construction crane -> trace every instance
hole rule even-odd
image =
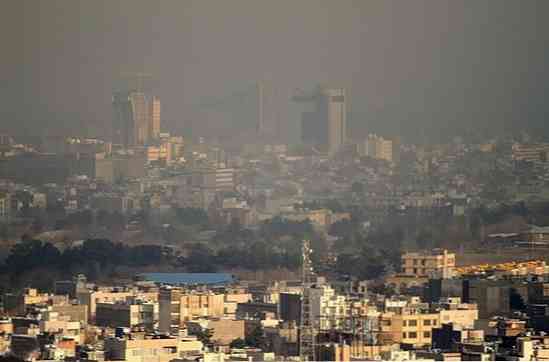
[[[303,361],[315,361],[315,332],[314,319],[311,308],[311,289],[314,282],[314,276],[315,276],[312,265],[311,256],[312,251],[309,240],[303,240],[302,249],[302,281],[303,291],[301,307],[300,334],[300,356]]]

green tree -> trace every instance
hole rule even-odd
[[[211,340],[214,334],[214,330],[210,328],[205,328],[207,329],[201,329],[194,332],[194,334],[197,338],[200,341],[206,346],[212,346],[213,344],[212,340]]]
[[[264,333],[262,328],[259,324],[257,327],[253,329],[249,335],[245,338],[246,345],[257,348],[263,348],[265,345],[265,340]]]
[[[213,254],[209,248],[201,244],[195,244],[186,260],[186,264],[189,272],[215,272],[217,268]]]
[[[246,347],[246,341],[241,338],[237,338],[232,341],[231,342],[229,346],[232,348],[241,349]]]

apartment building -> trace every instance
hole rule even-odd
[[[424,304],[408,305],[398,312],[391,315],[389,325],[393,337],[393,341],[412,345],[416,347],[431,345],[433,328],[438,328],[443,324],[451,323],[464,328],[473,328],[479,314],[477,307],[473,304],[461,303],[460,298],[449,298],[440,303],[431,305],[426,309]]]
[[[129,291],[121,291],[107,290],[103,291],[85,290],[86,291],[79,292],[77,296],[80,304],[88,305],[89,320],[94,320],[96,315],[97,303],[111,303],[124,301],[133,295],[133,293]]]
[[[526,361],[534,360],[533,361],[549,360],[549,337],[545,336],[529,336],[525,337],[521,337],[517,338],[517,345],[519,357],[519,360]]]
[[[86,325],[88,322],[88,306],[80,304],[59,304],[50,306],[51,311],[59,313],[61,315],[69,317],[70,321],[80,322],[82,325]]]
[[[188,354],[198,354],[202,349],[202,343],[194,338],[190,337],[173,337],[158,335],[146,335],[144,336],[133,335],[129,336],[107,338],[105,341],[105,355],[110,360],[119,360],[129,362],[166,362],[180,358],[184,358]]]
[[[211,292],[194,292],[186,291],[180,288],[168,287],[160,289],[159,298],[159,329],[163,332],[170,332],[172,328],[179,328],[184,326],[185,322],[190,320],[209,317],[214,318],[219,318],[225,315],[225,294],[215,294]]]
[[[224,314],[225,306],[224,301],[225,297],[223,294],[203,293],[198,294],[186,294],[181,296],[181,307],[180,311],[182,320],[190,320],[201,317],[222,317]]]
[[[211,340],[220,345],[227,345],[236,338],[244,339],[246,335],[247,321],[245,320],[221,319],[200,319],[186,322],[186,325],[190,334],[194,334],[201,331],[207,330],[211,330],[213,333]]]
[[[411,252],[403,254],[401,258],[402,262],[401,266],[403,275],[417,277],[442,278],[444,279],[452,277],[455,273],[456,259],[454,253],[450,253],[445,249],[434,249],[428,252]]]
[[[43,319],[39,321],[40,332],[45,333],[55,333],[59,335],[64,338],[72,339],[80,343],[84,343],[83,336],[80,332],[81,330],[81,326],[80,322],[72,322],[68,316],[60,316],[59,313],[51,311],[44,312],[42,317]]]
[[[156,304],[152,303],[144,303],[136,304],[129,302],[111,302],[107,303],[97,303],[96,310],[95,324],[99,326],[114,327],[129,327],[141,326],[148,330],[154,330],[154,317]]]
[[[393,341],[416,346],[425,346],[431,344],[432,330],[440,325],[440,317],[438,313],[406,313],[408,314],[393,315],[390,323],[393,336]]]
[[[234,291],[224,295],[224,315],[229,316],[235,317],[238,308],[238,304],[248,303],[248,302],[252,301],[252,295],[243,291]]]
[[[27,310],[30,306],[42,304],[44,305],[49,303],[54,305],[57,304],[68,304],[68,296],[63,296],[53,295],[46,293],[39,293],[37,289],[31,288],[25,288],[20,294],[5,294],[3,298],[5,312],[10,315],[22,315],[26,314]]]
[[[438,304],[435,305],[435,308],[443,308],[439,310],[440,316],[440,322],[443,324],[452,323],[461,327],[470,329],[474,328],[474,323],[479,317],[479,310],[476,304],[468,303],[462,303],[460,298],[446,298]]]
[[[311,289],[311,310],[314,320],[318,320],[320,328],[326,330],[334,328],[342,328],[344,324],[344,320],[347,316],[347,304],[345,296],[336,294],[334,289],[327,285],[321,285]]]

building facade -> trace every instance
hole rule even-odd
[[[455,272],[455,267],[456,261],[454,253],[450,253],[446,250],[435,249],[430,252],[412,252],[403,254],[401,258],[402,262],[401,268],[404,275],[418,277],[443,278],[443,279],[452,277]]]
[[[328,150],[330,154],[333,154],[340,150],[346,141],[346,131],[347,133],[346,124],[346,93],[344,88],[327,88],[323,92],[327,106],[328,134]]]
[[[149,131],[149,135],[151,139],[155,140],[159,139],[160,134],[161,130],[161,106],[160,99],[156,96],[152,98],[150,108],[150,113]]]
[[[373,134],[369,134],[366,140],[358,145],[358,151],[361,156],[365,156],[390,162],[394,161],[393,160],[393,142],[380,136]]]
[[[347,129],[346,116],[347,111],[346,106],[346,90],[343,88],[330,88],[318,87],[311,95],[298,95],[294,97],[294,101],[313,104],[314,108],[302,113],[301,126],[301,139],[305,142],[331,154],[337,153],[346,142]]]
[[[158,139],[160,132],[160,101],[158,97],[151,97],[142,92],[133,91],[129,92],[115,92],[112,99],[113,113],[112,140],[114,144],[130,147],[138,145],[147,145],[151,140]]]

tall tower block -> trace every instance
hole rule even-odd
[[[260,81],[257,84],[258,107],[258,113],[257,117],[258,117],[257,121],[256,132],[259,136],[263,134],[265,130],[265,126],[264,121],[265,123],[264,112],[265,105],[264,102],[264,83]]]

